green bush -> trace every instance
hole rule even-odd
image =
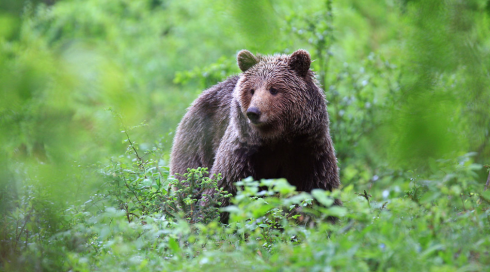
[[[482,0],[460,1],[353,1],[310,0],[280,1],[142,0],[76,0],[38,1],[0,2],[0,224],[0,270],[5,271],[155,271],[251,271],[487,271],[490,267],[490,192],[486,187],[490,150],[489,4]],[[310,193],[298,192],[284,180],[238,181],[237,195],[225,201],[231,204],[220,210],[219,204],[229,195],[217,188],[219,177],[208,177],[207,169],[193,169],[182,183],[169,176],[168,164],[173,133],[186,108],[203,90],[239,72],[233,54],[245,48],[261,54],[290,53],[299,48],[307,49],[313,57],[312,67],[328,101],[331,132],[339,161],[342,188],[334,192],[315,190]],[[212,188],[216,193],[201,201],[199,191]],[[218,221],[220,213],[230,214],[228,225]],[[342,199],[343,207],[332,205],[335,199]],[[330,215],[339,219],[332,225]]]

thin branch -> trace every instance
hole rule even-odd
[[[128,185],[126,181],[125,182],[125,187],[127,187],[133,194],[136,200],[137,200],[139,204],[143,206],[143,205],[139,199],[135,191],[131,189],[129,185]]]
[[[17,247],[19,240],[20,240],[23,233],[25,229],[27,222],[30,218],[30,214],[24,217],[25,219],[22,227],[21,228],[19,233],[15,240],[15,244],[14,248]],[[27,241],[27,236],[26,238],[26,243]]]
[[[129,135],[128,135],[126,126],[125,126],[121,116],[115,112],[113,112],[115,115],[119,120],[124,130],[123,131],[125,134],[128,140],[131,147],[135,153],[136,156],[138,161],[139,161],[139,167],[142,169],[144,169],[144,162],[141,156],[139,156],[139,155],[131,140],[130,139]],[[146,177],[146,172],[145,174],[145,179]]]
[[[128,219],[128,223],[132,223],[131,222],[129,210],[127,205],[125,206],[127,221]]]
[[[130,139],[130,138],[127,132],[126,131],[125,129],[124,132],[127,138],[130,145],[135,153],[136,156],[139,162],[139,166],[142,167],[144,163],[142,158],[140,157],[131,140]]]

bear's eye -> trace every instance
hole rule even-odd
[[[253,89],[250,90],[251,95],[254,95],[255,90]]]
[[[269,90],[272,95],[276,95],[278,92],[278,90],[274,88],[270,88],[270,90]]]

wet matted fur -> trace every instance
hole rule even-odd
[[[243,73],[232,77],[204,91],[191,105],[179,125],[175,137],[171,157],[171,174],[181,179],[180,174],[186,173],[188,168],[208,167],[211,177],[221,172],[222,178],[218,185],[231,193],[236,194],[235,182],[250,176],[257,180],[276,178],[285,178],[300,191],[309,192],[313,189],[318,188],[331,191],[340,185],[334,148],[329,132],[329,121],[324,94],[310,69],[311,60],[308,51],[299,50],[290,55],[256,56],[243,49],[237,55],[238,65]]]

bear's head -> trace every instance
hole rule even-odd
[[[294,134],[309,129],[318,119],[325,120],[322,116],[325,112],[325,100],[322,92],[315,83],[314,74],[310,70],[311,59],[309,53],[304,50],[298,50],[290,55],[262,56],[255,56],[247,50],[243,50],[238,53],[237,59],[239,68],[243,71],[233,93],[234,97],[238,103],[243,119],[247,121],[250,128],[264,138],[284,137],[285,134]]]

